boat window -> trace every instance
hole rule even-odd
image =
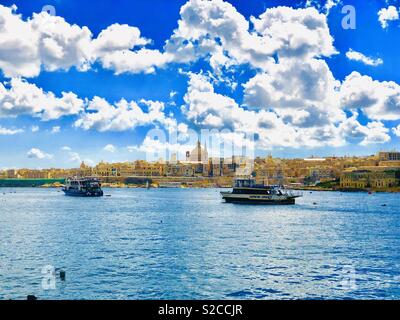
[[[235,187],[253,187],[255,184],[254,180],[252,179],[237,179],[235,182]]]

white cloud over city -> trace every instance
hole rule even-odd
[[[256,148],[267,150],[276,147],[301,147],[342,146],[348,144],[370,145],[384,143],[399,135],[399,126],[390,127],[387,121],[400,121],[400,86],[394,81],[377,80],[369,75],[354,70],[341,81],[335,77],[326,59],[342,54],[351,62],[376,68],[384,63],[378,54],[368,55],[350,48],[344,52],[337,51],[327,20],[327,13],[338,1],[328,1],[322,13],[313,7],[299,8],[279,7],[266,9],[261,15],[246,18],[232,5],[221,0],[190,0],[181,8],[177,27],[166,41],[162,49],[151,49],[152,40],[144,37],[139,27],[116,23],[102,29],[96,37],[88,27],[69,23],[61,17],[41,12],[26,20],[19,14],[17,8],[0,6],[0,68],[7,80],[0,84],[0,118],[31,116],[44,121],[56,120],[67,116],[74,117],[73,126],[75,130],[106,132],[122,132],[149,125],[164,128],[168,131],[180,131],[184,127],[227,129],[240,136],[250,132],[256,135]],[[98,67],[111,70],[116,74],[157,73],[158,69],[188,66],[199,60],[204,60],[210,68],[210,72],[183,72],[187,78],[187,88],[183,95],[183,106],[177,106],[182,116],[179,120],[165,108],[168,101],[153,100],[145,96],[135,101],[121,97],[115,101],[100,96],[84,97],[68,90],[58,95],[33,83],[33,79],[43,72],[66,71],[73,67],[82,72],[90,72]],[[395,6],[380,9],[377,15],[382,28],[387,29],[399,16]],[[253,74],[250,78],[238,83],[228,78],[240,67],[249,68]],[[243,98],[235,98],[220,89],[220,85],[229,84],[231,88],[241,90]],[[28,157],[40,159],[49,158],[51,155],[33,147],[28,153]],[[23,133],[24,129],[0,127],[0,135],[12,135]],[[136,150],[147,150],[156,144],[145,138],[142,146],[132,146]],[[61,134],[64,129],[55,124],[51,132]],[[178,93],[171,87],[169,99],[175,99]],[[69,150],[72,159],[81,160],[80,155]],[[169,149],[180,150],[179,144],[170,144]],[[110,143],[103,151],[114,153]],[[367,121],[359,120],[362,114]]]
[[[53,155],[45,152],[37,148],[31,148],[27,153],[27,157],[29,158],[42,160],[43,159],[52,159],[53,157]]]

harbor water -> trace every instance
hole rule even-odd
[[[400,299],[400,194],[374,193],[307,192],[291,206],[267,206],[239,205],[222,203],[218,189],[104,189],[107,196],[100,198],[67,197],[57,189],[21,188],[0,188],[0,299],[25,299],[30,293],[41,299],[328,299]],[[65,280],[58,277],[59,270],[65,271]]]

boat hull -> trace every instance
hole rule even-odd
[[[101,197],[103,196],[103,192],[102,190],[93,192],[86,192],[78,190],[69,190],[63,189],[63,193],[64,192],[66,196],[81,197]]]
[[[246,204],[251,204],[274,205],[294,205],[296,197],[278,196],[255,195],[245,194],[235,194],[227,192],[221,192],[222,198],[225,202],[229,203]]]

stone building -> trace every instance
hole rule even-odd
[[[392,151],[390,152],[379,152],[378,155],[379,161],[400,161],[400,152]]]
[[[340,178],[340,187],[344,189],[384,189],[391,188],[400,187],[400,168],[376,167],[367,167],[356,169],[358,168],[351,169],[344,171]]]

